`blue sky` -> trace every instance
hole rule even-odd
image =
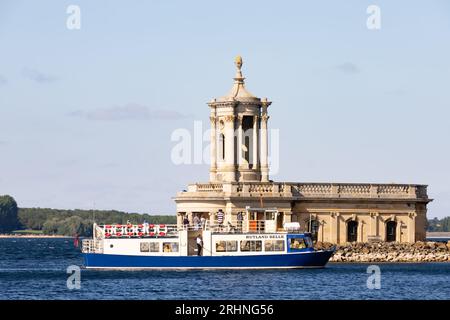
[[[208,1],[0,1],[0,194],[13,194],[21,207],[92,208],[157,213],[175,213],[175,204],[171,198],[189,183],[208,180],[208,165],[174,165],[171,160],[171,133],[178,128],[193,129],[194,120],[203,121],[205,129],[209,124],[207,101],[229,92],[235,71],[232,59],[239,53],[244,59],[243,71],[250,93],[271,99],[269,126],[280,130],[280,171],[271,178],[277,181],[414,183],[429,184],[429,195],[436,200],[429,205],[428,217],[450,216],[450,89],[450,1],[225,1],[221,3]],[[368,30],[366,9],[373,3],[381,8],[381,30]],[[81,30],[66,29],[68,5],[78,5],[81,10]]]

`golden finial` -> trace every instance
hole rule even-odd
[[[242,57],[238,55],[235,59],[235,63],[236,67],[240,70],[241,68],[243,63],[242,58]]]

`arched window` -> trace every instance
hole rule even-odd
[[[397,223],[394,221],[388,221],[386,224],[386,241],[388,242],[392,242],[396,241],[396,233]]]
[[[349,221],[347,224],[347,242],[356,242],[357,240],[357,236],[358,222],[356,221]]]

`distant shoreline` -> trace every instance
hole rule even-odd
[[[20,235],[4,234],[0,234],[0,238],[54,238],[73,238],[72,236],[54,235]]]

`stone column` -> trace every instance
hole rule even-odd
[[[378,219],[379,213],[377,212],[371,212],[369,213],[370,219],[370,234],[368,235],[375,236],[379,236],[378,225]]]
[[[186,212],[187,218],[188,216],[189,224],[192,225],[193,223],[193,213],[191,212]]]
[[[238,137],[237,160],[237,164],[240,166],[242,163],[243,155],[242,157],[243,149],[243,133],[242,128],[243,116],[241,115],[239,116],[238,117]]]
[[[359,242],[363,242],[363,232],[365,231],[364,228],[364,221],[360,220],[358,223],[358,225],[357,230],[358,228],[357,235],[357,241]]]
[[[329,238],[330,242],[337,244],[339,243],[339,231],[340,233],[339,226],[339,217],[340,213],[338,212],[330,212],[330,227],[329,229],[330,233]]]
[[[217,145],[216,130],[216,117],[211,115],[210,120],[211,124],[210,143],[210,181],[216,181],[217,161],[217,148],[216,143]]]
[[[261,144],[260,142],[261,150],[260,162],[261,164],[261,181],[266,183],[269,179],[268,178],[268,143],[267,126],[267,122],[269,118],[268,114],[264,114],[261,118]]]
[[[364,242],[362,241],[363,233],[363,221],[362,223],[361,219],[357,219],[359,220],[358,223],[358,227],[356,227],[356,234],[357,232],[356,237],[356,242]]]
[[[404,242],[405,239],[402,233],[402,227],[403,223],[402,220],[397,220],[396,232],[397,238],[396,236],[396,241],[400,242]],[[385,226],[386,228],[386,225]],[[386,231],[385,232],[386,234]]]
[[[255,169],[257,168],[258,164],[258,117],[257,115],[253,117],[253,150],[252,155],[253,153],[252,159],[252,168]]]
[[[416,212],[411,212],[408,214],[409,218],[409,222],[407,227],[408,229],[408,241],[409,243],[413,243],[416,241],[415,236],[415,232],[416,224],[415,226],[417,214]]]
[[[236,180],[235,174],[234,161],[235,156],[234,151],[235,150],[234,145],[234,131],[235,115],[229,115],[225,117],[225,148],[226,176],[227,176],[226,180],[233,182]]]
[[[284,211],[283,223],[288,223],[292,222],[292,211]]]
[[[178,228],[182,226],[183,224],[183,214],[179,212],[178,211],[176,215],[177,217],[177,226]]]

